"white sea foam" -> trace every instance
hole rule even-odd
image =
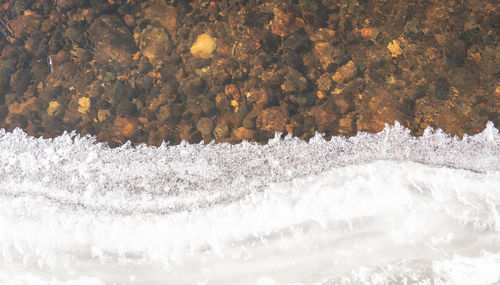
[[[94,138],[65,134],[53,140],[35,139],[18,130],[11,133],[0,132],[0,284],[295,284],[300,283],[353,284],[380,284],[395,283],[418,284],[494,284],[500,280],[500,135],[490,122],[482,133],[462,139],[453,138],[440,131],[427,130],[422,137],[412,137],[408,130],[396,124],[377,134],[361,133],[351,138],[336,137],[326,142],[319,134],[308,143],[291,138],[275,138],[265,145],[244,143],[237,145],[215,144],[131,148],[129,144],[115,150],[94,142]]]

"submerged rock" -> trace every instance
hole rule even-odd
[[[131,33],[121,20],[121,19],[113,15],[103,15],[96,19],[94,23],[89,26],[88,31],[89,39],[95,48],[94,53],[94,58],[102,64],[107,63],[109,59],[116,62],[123,68],[129,68],[133,61],[133,54],[136,52],[137,48]]]
[[[165,60],[170,50],[171,43],[169,35],[161,28],[151,26],[147,26],[141,33],[139,41],[139,47],[142,54],[147,58],[148,58],[153,67],[156,67]]]
[[[193,44],[190,49],[191,54],[192,54],[196,57],[206,58],[210,58],[215,50],[216,48],[216,42],[214,38],[213,38],[208,34],[202,34],[197,37],[195,42]]]

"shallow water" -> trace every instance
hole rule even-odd
[[[494,284],[500,281],[500,136],[491,123],[482,133],[460,140],[429,129],[422,137],[413,137],[402,126],[387,127],[379,134],[361,133],[351,138],[335,137],[328,142],[317,136],[308,143],[290,138],[272,140],[268,145],[242,144],[181,145],[172,147],[122,147],[115,150],[93,142],[92,138],[66,134],[53,140],[35,139],[18,130],[0,134],[0,282],[8,284],[206,284],[344,283],[367,284]]]

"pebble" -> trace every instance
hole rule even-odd
[[[55,101],[51,101],[50,103],[49,101],[49,107],[47,108],[47,112],[49,116],[54,116],[58,114],[60,110],[60,106],[61,106],[59,102]]]
[[[197,124],[197,130],[201,132],[203,136],[203,137],[208,136],[211,134],[214,126],[213,125],[213,121],[208,118],[203,117],[203,118],[200,119]]]
[[[229,136],[229,130],[228,126],[226,122],[220,121],[216,126],[213,133],[216,139],[220,140]]]
[[[234,139],[239,141],[244,140],[248,141],[253,139],[255,135],[255,131],[253,130],[248,129],[244,127],[241,127],[233,129],[232,134],[232,136]]]
[[[340,67],[337,71],[332,77],[332,80],[338,84],[341,84],[348,81],[353,78],[358,74],[358,70],[356,64],[351,60],[346,64]]]
[[[288,120],[288,112],[281,107],[272,107],[262,111],[259,122],[258,126],[265,130],[275,132],[280,132],[285,131],[285,126]]]
[[[288,67],[287,72],[285,78],[285,82],[281,85],[281,89],[285,92],[301,92],[305,91],[308,87],[308,83],[306,78],[296,69],[292,67]]]
[[[206,58],[210,58],[212,55],[216,48],[216,42],[214,38],[213,38],[208,34],[202,34],[198,36],[196,40],[193,44],[190,49],[191,54],[192,54],[196,57]]]
[[[139,41],[139,47],[141,52],[145,57],[149,59],[150,63],[155,67],[162,63],[166,57],[170,49],[171,43],[169,36],[163,29],[158,27],[148,26],[141,33]]]

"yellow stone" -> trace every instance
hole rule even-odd
[[[343,93],[343,89],[337,88],[334,89],[334,90],[330,92],[330,94],[335,95],[339,95]]]
[[[392,75],[390,75],[390,76],[386,78],[386,82],[391,85],[394,85],[396,82],[396,80],[394,76]]]
[[[393,41],[389,43],[387,47],[391,53],[393,57],[396,57],[402,54],[402,51],[400,46],[397,40],[393,40]]]
[[[209,58],[212,54],[216,48],[216,43],[214,38],[207,34],[202,34],[197,37],[197,38],[193,45],[192,45],[190,50],[193,55],[197,57],[205,58]]]
[[[100,109],[99,111],[98,109],[98,118],[99,122],[101,122],[105,121],[109,116],[110,118],[110,114],[109,110]]]
[[[322,99],[326,97],[324,93],[320,90],[318,90],[317,93],[317,97],[320,99]]]
[[[60,103],[59,103],[56,101],[53,101],[49,102],[49,107],[47,109],[47,113],[51,116],[53,116],[56,111],[58,111],[59,106],[60,108]]]
[[[90,99],[87,97],[81,97],[78,101],[79,106],[78,111],[79,112],[83,114],[85,114],[88,110],[90,107]]]
[[[234,111],[237,112],[238,112],[239,108],[239,104],[238,101],[234,100],[231,100],[231,104],[234,108]]]

